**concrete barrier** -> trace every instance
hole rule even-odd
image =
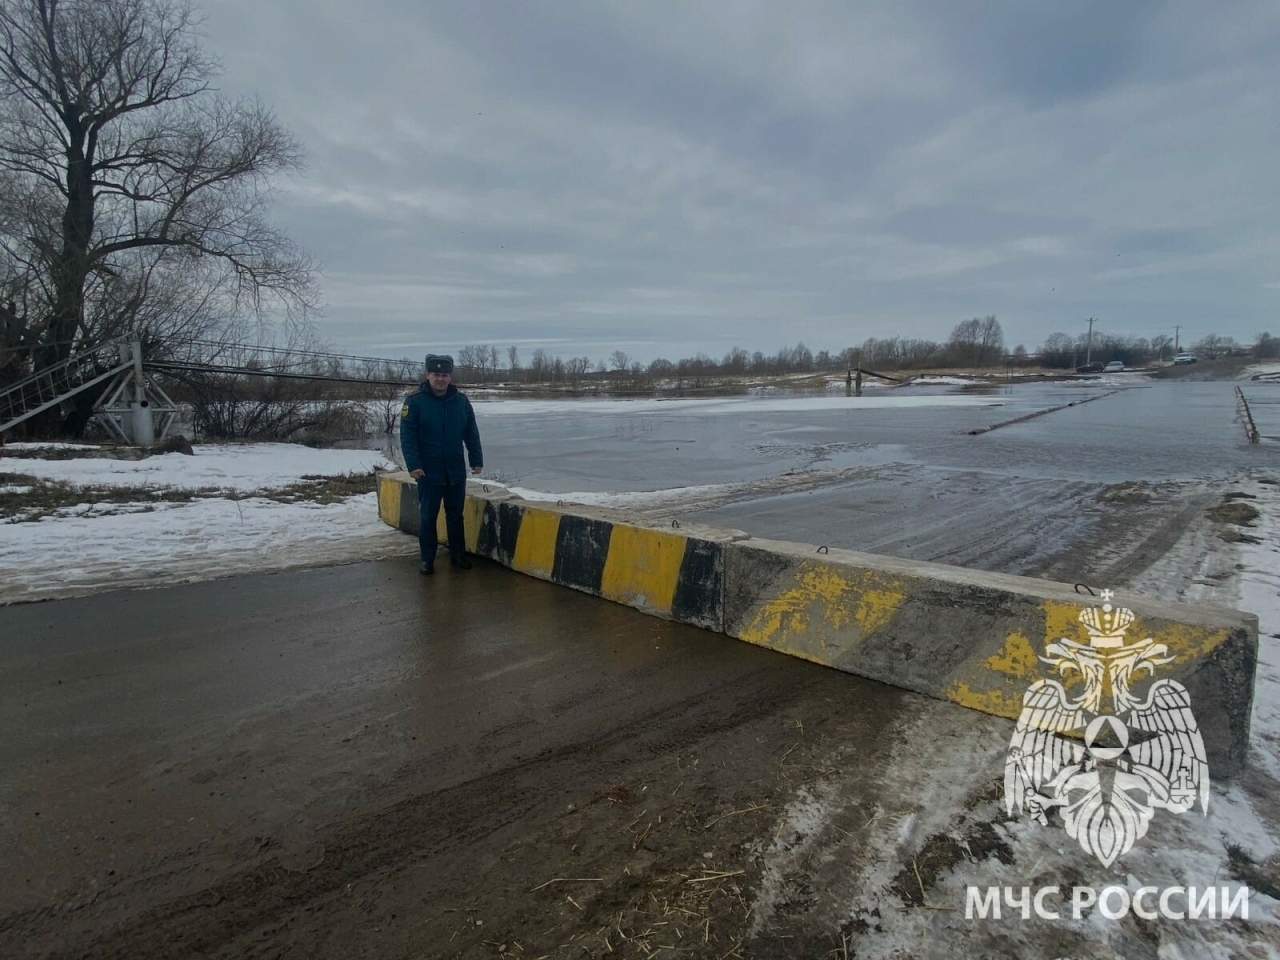
[[[1060,677],[1042,659],[1049,643],[1062,637],[1087,646],[1091,639],[1079,617],[1083,608],[1104,603],[1056,582],[839,550],[818,554],[812,546],[753,538],[728,545],[725,580],[724,632],[736,638],[991,714],[1016,719],[1021,715],[1024,694],[1035,680],[1057,679],[1077,696],[1081,688],[1079,675]],[[1180,681],[1188,690],[1214,775],[1229,775],[1242,767],[1247,751],[1257,649],[1257,618],[1231,610],[1152,602],[1120,590],[1115,602],[1137,615],[1125,632],[1130,642],[1149,638],[1167,648],[1174,660],[1158,667],[1154,677]]]
[[[631,606],[647,613],[715,630],[751,643],[998,716],[1018,719],[1028,687],[1038,679],[1058,679],[1076,696],[1079,676],[1058,677],[1042,659],[1050,642],[1063,638],[1088,646],[1090,639],[1080,618],[1082,609],[1104,602],[1054,582],[838,550],[820,553],[812,546],[750,537],[743,532],[695,525],[670,527],[639,523],[616,511],[533,502],[472,482],[464,516],[468,550],[521,572]],[[1242,767],[1247,753],[1257,651],[1257,617],[1227,609],[1155,602],[1120,591],[1115,602],[1136,615],[1125,635],[1132,641],[1149,638],[1169,651],[1154,676],[1179,681],[1188,689],[1213,776],[1230,776]],[[402,472],[379,477],[379,512],[385,523],[416,534],[419,525],[415,483]],[[437,537],[445,539],[442,514]]]
[[[528,501],[496,488],[486,491],[483,484],[470,483],[463,519],[467,550],[523,573],[624,604],[653,615],[718,631],[723,629],[724,552],[726,544],[747,534],[702,526],[668,527],[633,522],[616,512],[580,506],[564,506]],[[415,484],[403,472],[379,475],[379,514],[386,523],[417,535],[420,520]],[[437,540],[447,542],[443,510],[437,520]]]

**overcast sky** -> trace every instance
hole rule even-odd
[[[618,346],[639,359],[725,353],[734,344],[768,353],[798,340],[835,351],[874,335],[945,338],[958,320],[994,312],[1010,343],[1036,347],[1051,331],[1082,332],[1091,314],[1105,331],[1151,337],[1181,323],[1184,344],[1213,331],[1249,341],[1264,328],[1280,335],[1280,5],[1269,0],[1230,2],[763,3],[742,1],[617,3],[374,0],[204,0],[206,46],[224,61],[223,91],[260,95],[302,142],[308,157],[307,173],[282,186],[276,217],[323,264],[323,334],[342,350],[396,356],[481,342],[601,359]]]

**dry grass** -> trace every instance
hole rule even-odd
[[[1244,526],[1252,526],[1254,521],[1259,517],[1259,511],[1251,505],[1237,500],[1230,500],[1206,510],[1207,516],[1214,522]]]
[[[329,504],[376,490],[373,474],[352,474],[334,477],[308,476],[286,487],[248,491],[235,491],[212,487],[180,489],[170,487],[77,485],[62,481],[52,481],[18,473],[0,474],[0,522],[35,522],[47,517],[56,517],[82,505],[118,505],[119,509],[99,509],[94,511],[95,517],[126,512],[151,512],[160,503],[188,503],[203,499],[223,498],[235,501],[253,498],[264,498],[283,503],[311,502]]]
[[[569,946],[594,956],[613,954],[651,958],[683,956],[745,957],[742,929],[751,914],[746,897],[745,872],[700,865],[685,869],[669,870],[642,878],[625,874],[585,908],[566,893],[565,900],[580,912],[597,914],[593,928],[576,935]],[[613,898],[613,907],[601,916],[599,908]]]

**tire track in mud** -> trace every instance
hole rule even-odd
[[[838,471],[810,471],[720,490],[691,491],[689,496],[637,511],[649,520],[677,513],[692,520],[737,528],[756,536],[816,543],[870,553],[1064,581],[1123,584],[1140,575],[1168,551],[1216,498],[1217,490],[1205,481],[1131,482],[1116,484],[1011,476],[990,472],[897,464]]]
[[[1204,512],[1217,501],[1220,495],[1201,482],[1163,484],[1153,487],[1150,501],[1101,512],[1087,542],[1075,545],[1057,556],[1044,568],[1036,571],[1036,575],[1069,582],[1089,582],[1091,586],[1130,585],[1171,550],[1188,532],[1204,522]]]
[[[0,919],[0,940],[24,945],[22,955],[55,958],[90,956],[101,958],[279,955],[305,943],[311,956],[351,956],[362,952],[351,939],[361,937],[362,903],[372,897],[406,913],[436,913],[440,904],[460,899],[458,886],[475,877],[479,849],[510,844],[494,836],[514,829],[553,832],[567,793],[636,775],[691,747],[714,754],[726,734],[749,732],[781,711],[822,709],[823,697],[844,689],[845,677],[767,665],[605,730],[513,758],[463,782],[432,790],[432,760],[401,769],[362,812],[323,827],[307,855],[290,856],[271,843],[261,854],[235,859],[228,850],[212,851],[205,845],[164,855],[151,870],[72,902],[23,910]],[[550,866],[541,859],[521,866],[507,863],[500,868],[512,883],[509,896],[529,890]],[[868,683],[874,694],[874,727],[891,722],[905,693]],[[430,877],[403,884],[396,878],[430,861]],[[208,869],[212,852],[234,867]],[[407,955],[412,951],[390,948],[383,956]],[[686,851],[690,863],[700,854]]]

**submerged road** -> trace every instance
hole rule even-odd
[[[491,956],[571,952],[593,930],[638,933],[667,876],[698,867],[734,876],[786,797],[833,738],[860,751],[869,770],[884,753],[877,736],[916,697],[479,563],[471,572],[419,577],[412,560],[402,559],[0,608],[0,955],[8,957],[271,956],[352,957]],[[740,901],[749,875],[692,921],[706,954],[721,955],[747,928]],[[604,953],[599,936],[585,950]]]

